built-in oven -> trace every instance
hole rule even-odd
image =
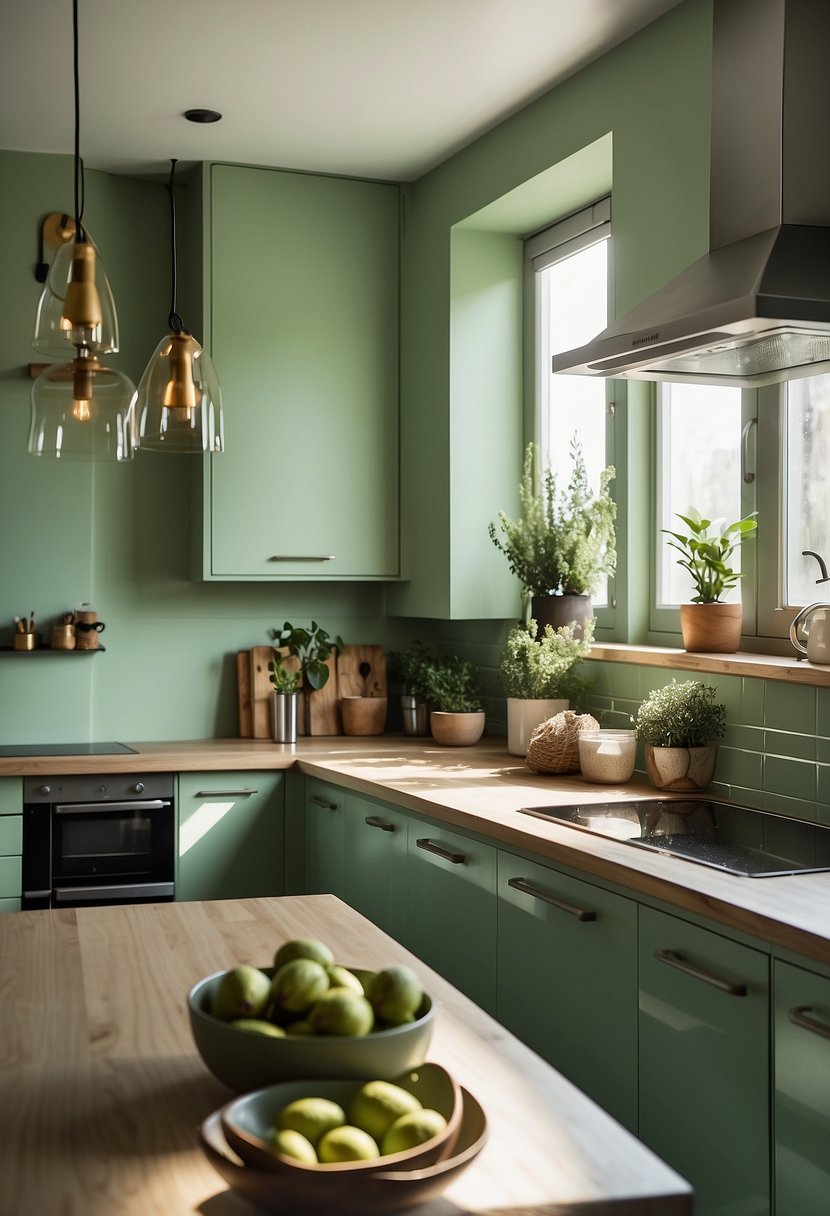
[[[172,774],[105,774],[25,778],[23,784],[22,909],[169,901],[174,898],[175,818]]]

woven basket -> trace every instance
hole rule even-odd
[[[578,740],[580,731],[586,729],[597,730],[600,724],[590,714],[578,714],[570,710],[565,710],[537,726],[532,733],[526,757],[526,763],[531,770],[538,772],[567,773],[580,771]]]

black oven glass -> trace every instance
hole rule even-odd
[[[150,874],[152,869],[153,847],[153,820],[150,815],[139,811],[115,812],[109,813],[97,811],[93,814],[64,815],[56,817],[53,829],[53,878],[86,876]]]

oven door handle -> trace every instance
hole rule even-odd
[[[172,806],[172,801],[161,799],[151,799],[149,800],[139,800],[112,802],[107,801],[88,803],[58,804],[53,807],[54,813],[60,815],[83,813],[100,813],[126,811],[142,811],[159,810]]]
[[[131,884],[100,886],[63,887],[55,889],[54,902],[58,904],[72,900],[80,902],[100,902],[102,898],[110,899],[124,897],[162,899],[174,895],[174,883],[149,883],[145,884]]]

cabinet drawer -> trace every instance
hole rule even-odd
[[[776,1216],[803,1216],[807,1213],[830,1213],[830,979],[777,960],[774,966],[774,1108]]]
[[[14,777],[0,778],[0,816],[22,814],[22,779]]]
[[[0,899],[13,898],[19,898],[22,890],[21,875],[21,856],[12,857],[0,856]]]
[[[22,813],[15,816],[0,816],[0,856],[18,855],[22,854]]]
[[[347,795],[345,791],[313,778],[307,778],[304,798],[305,878],[305,892],[310,893],[328,893],[343,898],[345,893],[345,866]]]

